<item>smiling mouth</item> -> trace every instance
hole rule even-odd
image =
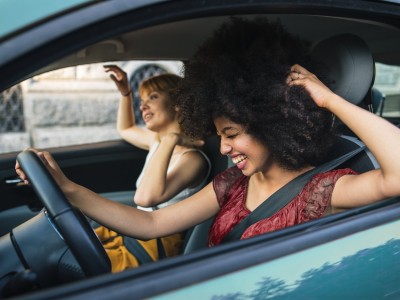
[[[243,155],[239,155],[237,156],[232,158],[232,162],[236,165],[245,160],[246,158],[247,160],[247,156]]]
[[[142,117],[145,122],[149,121],[152,117],[154,115],[150,113],[143,115],[143,117]]]

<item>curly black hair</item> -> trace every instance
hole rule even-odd
[[[194,57],[184,64],[185,75],[180,87],[177,100],[181,109],[180,120],[183,131],[192,138],[201,138],[216,132],[212,119],[222,116],[246,128],[246,132],[266,145],[275,160],[284,168],[294,170],[320,163],[333,141],[334,133],[331,113],[317,106],[306,91],[301,86],[287,86],[286,79],[292,65],[298,63],[311,71],[324,81],[323,68],[321,64],[311,59],[309,43],[291,35],[278,21],[270,22],[266,19],[250,19],[232,18],[229,22],[224,24],[199,48]]]

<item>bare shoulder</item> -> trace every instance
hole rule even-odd
[[[190,148],[188,148],[182,152],[181,159],[184,163],[189,162],[198,163],[196,164],[207,166],[209,165],[209,159],[205,153],[200,149]]]

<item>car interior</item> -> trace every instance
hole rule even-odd
[[[23,194],[39,198],[44,207],[36,216],[15,228],[0,239],[0,288],[3,295],[14,295],[23,291],[33,291],[39,286],[45,288],[103,274],[110,273],[110,262],[101,244],[95,235],[88,220],[81,212],[70,205],[38,158],[31,151],[23,151],[17,158],[30,178],[33,191],[25,187]],[[333,82],[334,91],[349,101],[366,109],[375,110],[383,107],[384,95],[373,87],[375,76],[375,62],[400,64],[398,58],[381,55],[378,47],[384,48],[397,39],[400,51],[400,37],[396,29],[381,28],[375,25],[361,22],[355,27],[353,20],[315,16],[283,15],[267,15],[272,20],[279,19],[292,32],[313,42],[313,54],[326,64]],[[211,32],[226,20],[227,16],[216,16],[207,18],[197,18],[164,23],[141,29],[126,30],[110,38],[103,39],[100,33],[97,41],[39,68],[30,71],[26,78],[49,71],[81,64],[132,59],[178,59],[184,61],[193,55],[197,48]],[[332,222],[385,205],[385,200],[381,203],[331,215],[305,224],[270,234],[263,238],[272,240],[292,233],[312,230],[327,223]],[[207,235],[212,218],[188,231],[182,256],[190,255],[207,256],[203,251],[207,246]],[[332,122],[338,126],[340,133],[335,144],[324,161],[329,161],[364,145],[354,134],[342,125],[339,120],[333,118]],[[220,154],[218,136],[213,136],[206,140],[205,151],[213,164],[209,180],[233,164],[228,158]],[[338,167],[348,167],[358,172],[379,168],[378,163],[367,148]],[[124,164],[131,159],[143,160],[145,153],[140,151],[135,154],[129,154],[130,146],[122,143],[120,147],[126,155]],[[94,167],[97,155],[93,155],[93,161],[87,163],[86,168]],[[114,189],[127,190],[131,188],[122,183]],[[70,169],[65,172],[73,177],[79,170]],[[106,180],[104,186],[119,185]],[[99,160],[104,154],[100,148],[97,156]],[[68,148],[72,156],[77,147]],[[126,177],[133,178],[138,175],[138,171]],[[380,44],[372,42],[380,36]],[[191,41],[183,46],[181,40]],[[400,123],[395,117],[392,122],[396,124]],[[323,29],[317,25],[325,23]],[[158,47],[153,47],[156,39]],[[243,247],[238,244],[230,247]],[[349,28],[353,29],[351,33],[347,33]],[[131,168],[123,172],[131,172]],[[54,154],[57,159],[57,149]]]

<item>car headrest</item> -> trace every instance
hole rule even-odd
[[[370,90],[374,80],[374,74],[375,70],[373,57],[371,52],[364,40],[357,36],[352,34],[340,34],[321,41],[314,46],[312,52],[316,58],[326,65],[328,69],[328,79],[332,81],[332,90],[337,94],[356,105],[360,104]]]
[[[385,95],[379,90],[377,88],[373,87],[371,91],[372,92],[371,97],[372,97],[372,101],[373,111],[376,112],[377,112],[380,108],[382,113],[382,106],[385,99]]]
[[[211,135],[205,140],[205,144],[203,150],[210,160],[211,164],[211,171],[209,175],[209,179],[210,181],[218,174],[225,170],[229,167],[229,164],[228,157],[221,154],[220,149],[220,138],[216,135]]]

